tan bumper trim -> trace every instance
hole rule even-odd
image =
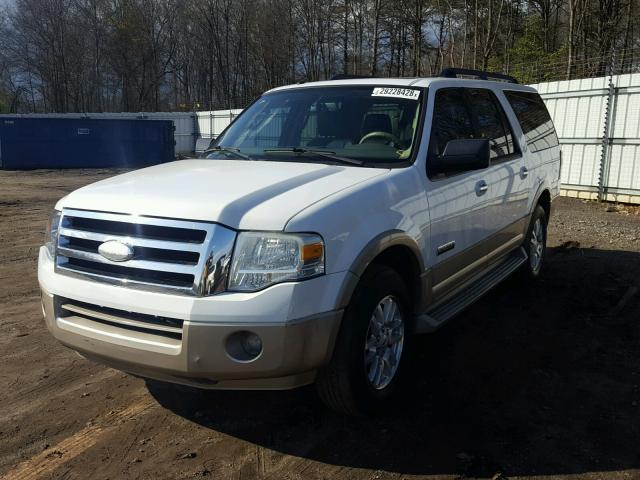
[[[315,377],[315,371],[330,360],[342,317],[343,310],[330,311],[284,323],[213,323],[184,321],[182,339],[172,339],[158,335],[128,329],[116,323],[102,323],[85,318],[79,313],[65,317],[58,315],[53,296],[43,292],[43,307],[47,327],[60,342],[87,357],[109,366],[141,376],[206,388],[284,389],[311,383]],[[250,331],[262,338],[263,350],[254,360],[241,362],[227,354],[226,340],[237,331]]]

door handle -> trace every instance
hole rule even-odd
[[[483,180],[480,181],[476,183],[476,192],[477,196],[481,196],[481,195],[485,194],[488,189],[488,184]]]
[[[529,174],[529,170],[524,166],[520,169],[520,174],[522,179],[526,178]]]

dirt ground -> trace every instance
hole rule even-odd
[[[289,392],[207,392],[150,382],[86,361],[56,342],[47,332],[41,317],[36,276],[37,250],[43,239],[46,217],[57,199],[79,186],[113,175],[113,171],[64,171],[0,172],[0,478],[114,479],[207,478],[331,479],[448,478],[640,478],[640,208],[608,208],[602,204],[562,198],[555,202],[550,231],[550,249],[542,280],[527,286],[514,276],[440,331],[419,341],[414,369],[415,381],[405,406],[376,419],[343,418],[322,408],[311,387]]]

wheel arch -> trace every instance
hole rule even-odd
[[[551,205],[552,199],[551,188],[546,182],[542,181],[538,186],[534,196],[533,197],[533,201],[530,206],[529,217],[530,218],[534,211],[537,205],[541,205],[545,211],[548,220],[551,213]]]
[[[536,202],[533,207],[540,205],[544,209],[546,216],[547,224],[549,220],[551,213],[551,194],[548,188],[544,188],[539,194]]]
[[[427,277],[421,250],[416,241],[410,236],[401,230],[392,230],[378,235],[365,246],[356,258],[349,269],[353,275],[352,280],[343,289],[340,303],[344,308],[348,305],[358,283],[369,267],[373,264],[380,264],[388,266],[398,272],[405,281],[415,313],[421,311],[426,303],[425,297]]]

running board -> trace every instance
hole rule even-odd
[[[508,255],[490,270],[482,274],[469,285],[465,286],[458,292],[430,308],[426,313],[416,316],[416,333],[429,333],[439,328],[450,319],[476,301],[486,293],[505,279],[527,261],[528,257],[524,249],[521,247]]]

